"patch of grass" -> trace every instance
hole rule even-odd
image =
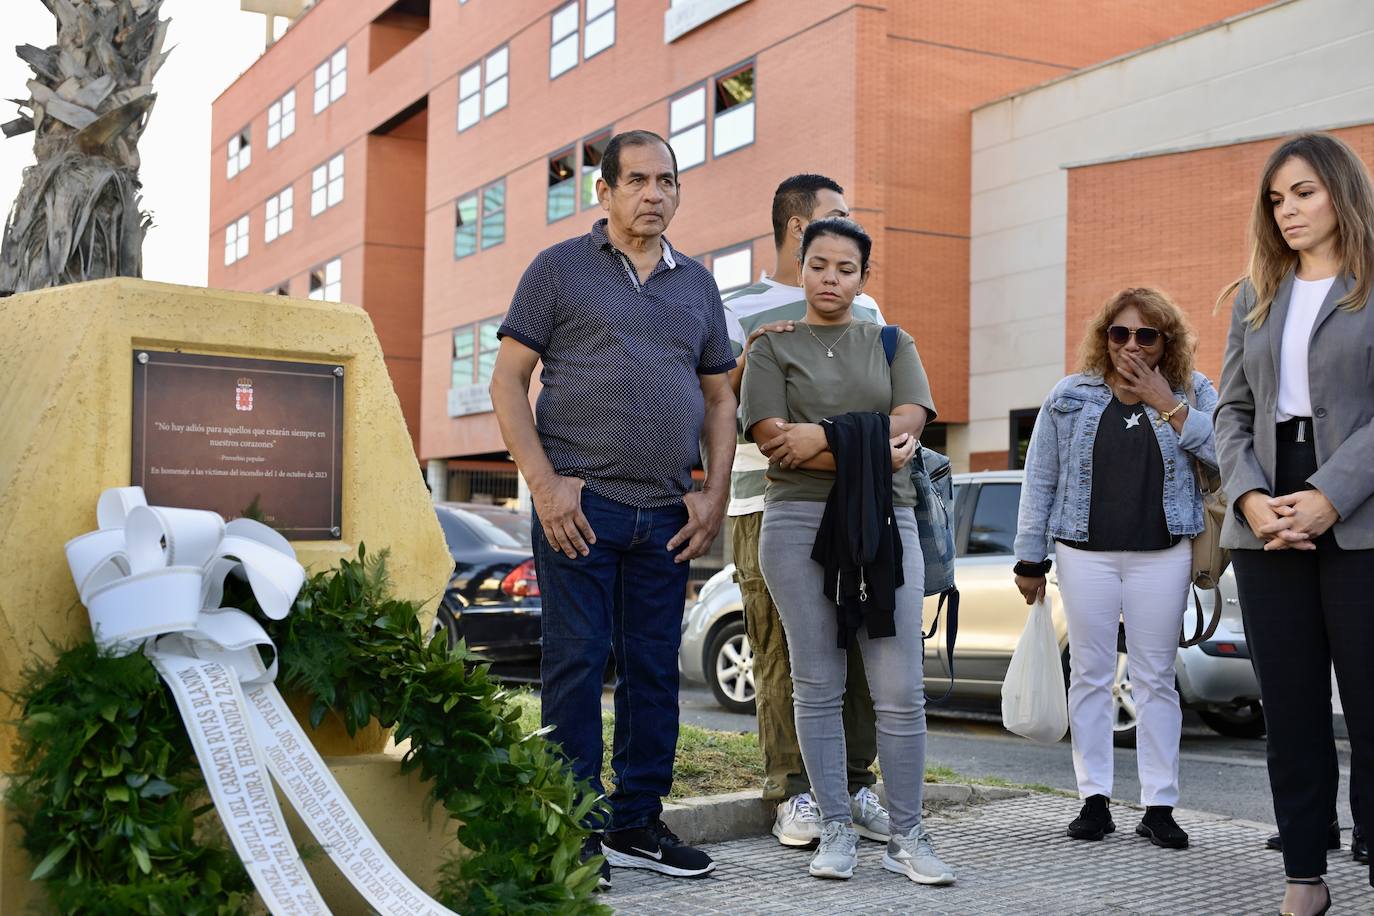
[[[726,793],[761,787],[764,779],[763,761],[756,734],[718,731],[684,723],[680,728],[670,800],[683,798]],[[1026,785],[991,776],[971,777],[942,764],[928,764],[926,772],[926,782],[948,784],[969,784],[973,783],[1065,795],[1073,795],[1044,785]],[[521,725],[529,730],[538,729],[540,719],[539,700],[526,688],[515,699],[521,713]],[[613,737],[613,714],[603,708],[602,715],[603,740],[606,750],[603,761],[602,780],[608,791],[614,786],[609,760]]]
[[[930,783],[953,784],[965,784],[969,782],[968,778],[949,767],[939,764],[927,764],[925,781]]]
[[[738,791],[761,786],[765,775],[757,735],[717,731],[683,723],[680,727],[670,800]],[[602,735],[605,748],[601,779],[609,792],[614,785],[610,763],[610,754],[613,738],[613,713],[602,709]],[[532,730],[539,727],[540,718],[539,699],[526,689],[515,700],[521,711],[521,725]]]

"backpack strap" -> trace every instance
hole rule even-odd
[[[934,699],[927,698],[928,703],[936,703],[944,701],[951,695],[954,684],[954,651],[958,628],[958,618],[960,594],[956,586],[940,594],[935,618],[928,633],[923,633],[923,641],[933,636],[938,628],[940,614],[948,602],[948,614],[946,618],[946,639],[947,659],[950,675],[949,684],[943,695]]]
[[[951,695],[954,684],[954,649],[957,635],[960,594],[957,588],[951,588],[940,594],[935,618],[928,633],[923,633],[923,641],[933,636],[938,628],[940,615],[948,603],[948,614],[946,621],[947,662],[950,672],[950,679],[948,687],[943,695],[933,700],[928,698],[927,702],[941,702]],[[882,326],[880,334],[887,363],[891,367],[895,357],[898,340],[899,326],[890,324]],[[918,448],[912,467],[914,473],[918,467],[924,473],[923,459]]]
[[[887,363],[890,367],[894,361],[898,339],[898,334],[899,326],[895,325],[886,325],[881,328],[880,334]]]

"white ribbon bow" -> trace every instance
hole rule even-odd
[[[384,916],[453,916],[406,877],[377,843],[301,729],[273,684],[277,670],[276,648],[261,625],[243,610],[220,607],[227,575],[246,577],[259,606],[271,620],[287,616],[306,577],[288,541],[269,527],[245,518],[225,523],[218,513],[148,505],[140,487],[106,489],[96,506],[99,529],[67,542],[66,556],[98,645],[120,656],[143,650],[172,690],[221,820],[260,895],[273,914],[329,914],[285,827],[269,773],[339,869],[376,911]],[[262,650],[270,651],[271,663],[264,664]]]

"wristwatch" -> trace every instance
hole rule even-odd
[[[1188,406],[1187,399],[1181,401],[1170,410],[1159,414],[1160,420],[1164,423],[1170,422],[1171,418],[1181,410]]]

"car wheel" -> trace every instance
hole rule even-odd
[[[462,638],[461,628],[453,613],[445,604],[441,603],[436,612],[432,631],[431,638],[445,638],[449,651],[454,650]]]
[[[1116,669],[1111,688],[1113,712],[1113,742],[1116,747],[1134,748],[1136,744],[1138,717],[1130,679],[1127,653],[1122,649],[1117,652]]]
[[[1225,736],[1239,738],[1261,738],[1265,733],[1265,723],[1261,704],[1257,701],[1247,705],[1227,709],[1207,710],[1199,710],[1199,717],[1212,729]]]
[[[1138,719],[1131,686],[1123,629],[1119,634],[1117,660],[1111,688],[1113,712],[1113,742],[1116,747],[1132,748],[1136,746],[1136,731]],[[1062,656],[1062,663],[1066,690],[1070,679],[1070,653],[1066,646]]]
[[[706,678],[718,703],[730,712],[750,714],[755,712],[755,691],[752,647],[746,634],[743,620],[737,618],[720,627],[709,642],[704,658]]]

